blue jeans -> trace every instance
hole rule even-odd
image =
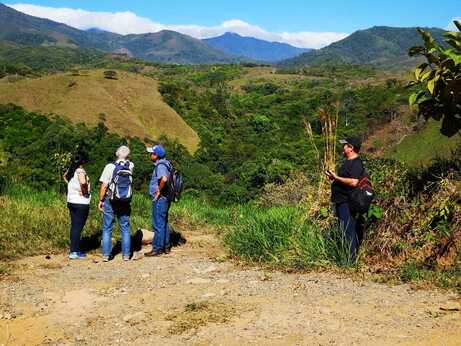
[[[153,201],[152,216],[153,227],[155,234],[154,233],[153,250],[155,252],[162,251],[170,247],[170,231],[168,225],[168,213],[170,204],[166,197],[161,196],[157,200]]]
[[[350,258],[354,260],[356,258],[361,239],[361,237],[359,234],[359,225],[357,221],[357,216],[351,214],[350,209],[348,203],[342,203],[340,204],[336,204],[336,213],[340,223],[340,229],[342,233],[343,238],[349,248],[350,254]]]
[[[121,235],[121,243],[122,255],[129,258],[131,250],[131,237],[130,220],[131,208],[129,203],[115,202],[111,202],[107,197],[104,202],[103,213],[102,243],[102,252],[103,256],[110,257],[112,250],[112,231],[116,218],[118,219]]]

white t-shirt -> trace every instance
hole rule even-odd
[[[68,203],[77,204],[83,204],[87,205],[90,204],[91,196],[90,194],[88,197],[83,196],[80,184],[78,177],[81,173],[84,175],[88,184],[88,192],[90,192],[90,188],[89,179],[84,169],[79,167],[75,172],[73,177],[68,181],[67,201]]]
[[[110,184],[112,180],[115,167],[114,163],[110,163],[105,166],[105,167],[99,179],[100,183]],[[130,160],[129,168],[132,172],[133,171],[134,165]],[[122,163],[122,164],[126,161],[124,160],[119,160],[115,161],[118,163]]]

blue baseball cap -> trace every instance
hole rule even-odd
[[[164,158],[166,154],[166,152],[162,145],[156,145],[155,146],[146,148],[147,152],[156,154],[159,158]]]

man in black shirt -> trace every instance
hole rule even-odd
[[[333,181],[331,189],[331,201],[334,203],[337,216],[340,222],[340,227],[344,237],[349,247],[351,259],[355,259],[357,254],[360,243],[363,237],[362,220],[359,219],[360,215],[351,210],[349,203],[349,194],[358,185],[360,178],[367,175],[359,155],[361,144],[360,138],[352,137],[340,141],[343,146],[343,152],[345,160],[339,169],[337,174],[329,170],[326,171],[326,175]]]

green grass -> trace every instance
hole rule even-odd
[[[406,263],[401,267],[399,275],[400,280],[407,283],[411,283],[415,284],[424,282],[428,282],[434,284],[439,287],[444,288],[454,288],[460,291],[461,289],[461,268],[458,266],[456,266],[447,270],[437,271],[432,269],[426,268],[416,263]]]
[[[172,205],[170,222],[181,231],[185,229],[191,230],[207,228],[224,234],[223,241],[231,256],[252,263],[263,263],[279,268],[313,269],[338,267],[345,268],[355,267],[362,262],[350,259],[348,247],[335,226],[321,231],[313,220],[305,220],[302,208],[284,206],[264,209],[250,204],[219,208],[205,201],[186,194],[181,201]],[[69,242],[69,217],[64,195],[54,191],[38,192],[29,189],[8,186],[0,198],[0,207],[2,211],[2,222],[0,226],[0,259],[5,260],[18,258],[25,256],[59,252],[66,250]],[[437,270],[408,262],[402,264],[398,277],[399,281],[419,284],[430,283],[440,287],[461,289],[461,270],[459,265],[447,270]],[[148,196],[138,193],[133,197],[131,223],[133,232],[139,227],[151,229],[151,201]],[[82,236],[87,236],[100,232],[101,222],[101,214],[97,211],[95,198]],[[8,265],[0,266],[0,275],[8,273]],[[118,226],[113,232],[114,238],[119,238]],[[366,241],[360,253],[367,254]],[[390,277],[397,277],[390,271]]]
[[[69,239],[70,219],[65,196],[53,190],[42,192],[38,192],[27,188],[7,187],[0,198],[0,208],[2,212],[2,222],[0,226],[0,259],[13,259],[28,255],[35,255],[60,251],[68,247]],[[191,199],[185,198],[178,204],[173,205],[171,212],[172,216],[172,223],[184,221],[191,225],[195,223],[205,223],[206,217],[215,222],[229,223],[229,219],[225,219],[224,213],[218,210],[207,207],[201,202]],[[132,203],[131,228],[133,233],[138,227],[152,229],[151,214],[152,207],[150,198],[146,195],[138,193],[134,195]],[[102,221],[101,213],[96,208],[97,199],[93,198],[89,217],[85,226],[82,236],[89,236],[100,232]],[[119,238],[118,227],[114,227],[113,237]],[[213,210],[217,211],[216,216],[212,218]]]
[[[255,209],[237,219],[234,227],[226,234],[224,241],[232,255],[254,262],[265,262],[278,265],[302,268],[312,268],[330,265],[339,266],[348,266],[355,263],[349,256],[349,251],[335,227],[325,231],[320,230],[313,222],[304,220],[302,210],[291,207],[277,207],[268,209]]]
[[[216,207],[203,200],[187,195],[178,203],[173,204],[170,213],[171,224],[192,229],[205,227],[225,232],[225,243],[233,256],[253,261],[275,263],[300,267],[311,267],[330,264],[345,265],[349,264],[346,250],[334,235],[336,230],[321,233],[313,224],[301,223],[302,214],[300,210],[290,207],[282,207],[263,209],[248,204],[223,208]],[[7,187],[0,201],[0,207],[3,211],[3,221],[0,227],[0,259],[12,259],[27,255],[41,254],[63,250],[68,248],[70,221],[64,195],[54,191],[38,192],[25,188]],[[137,227],[151,229],[151,201],[148,196],[137,193],[133,197],[131,223],[133,233]],[[82,236],[88,236],[99,233],[102,223],[101,214],[96,207],[96,200],[94,197],[89,216]],[[113,234],[116,239],[120,236],[116,227]]]
[[[440,134],[440,122],[429,120],[424,129],[416,134],[409,135],[395,148],[387,155],[405,163],[410,167],[428,166],[435,158],[450,158],[451,152],[461,145],[461,136],[457,135],[451,138],[449,138]]]

